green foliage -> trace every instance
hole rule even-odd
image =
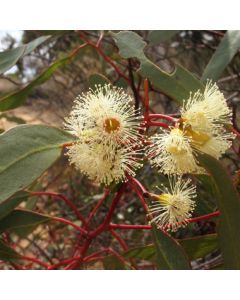
[[[186,270],[191,269],[187,256],[184,250],[178,242],[178,241],[174,239],[169,235],[161,230],[157,229],[155,225],[153,225],[152,228],[156,250],[156,262],[158,269],[171,270]]]
[[[5,200],[18,191],[26,187],[36,179],[60,156],[62,144],[73,141],[74,137],[59,129],[42,125],[20,125],[0,135],[0,142],[1,146],[0,151],[0,203]]]
[[[206,169],[212,177],[214,181],[215,187],[215,193],[218,204],[219,209],[221,214],[218,229],[220,244],[223,254],[224,260],[224,264],[225,268],[230,269],[240,269],[240,241],[239,237],[240,227],[240,220],[239,216],[240,208],[240,200],[239,195],[232,182],[228,175],[219,161],[208,155],[204,154],[199,154],[198,158],[200,162]]]
[[[24,103],[28,95],[29,95],[33,88],[37,86],[42,84],[48,80],[59,67],[61,67],[70,62],[70,61],[72,57],[71,55],[61,59],[60,59],[56,61],[48,68],[44,71],[38,76],[30,83],[23,88],[10,94],[0,98],[0,111],[6,111],[18,107]]]
[[[189,72],[181,66],[176,66],[174,72],[170,74],[162,70],[155,64],[148,59],[144,54],[144,50],[146,43],[139,35],[134,32],[128,31],[121,31],[118,33],[112,33],[113,38],[118,46],[120,54],[123,58],[128,58],[135,57],[139,59],[141,64],[138,72],[144,77],[148,78],[155,87],[162,92],[178,102],[180,105],[183,100],[188,98],[191,90],[193,92],[199,89],[203,89],[203,85]]]
[[[0,220],[10,213],[13,209],[17,207],[18,205],[24,201],[26,201],[28,197],[28,193],[23,191],[19,191],[21,192],[18,192],[11,197],[1,202],[0,203]]]
[[[18,261],[21,257],[18,253],[7,245],[1,239],[0,241],[0,260],[14,262]]]
[[[216,234],[206,234],[208,235],[194,237],[192,238],[188,238],[180,240],[178,240],[178,242],[184,249],[186,253],[190,260],[194,260],[199,258],[203,258],[208,254],[218,249],[219,247],[219,243],[218,238]],[[125,253],[124,252],[124,257],[129,258],[136,258],[138,259],[154,261],[156,258],[155,259],[156,251],[156,247],[153,245],[147,245],[149,246],[144,246],[136,248],[131,249]]]
[[[240,47],[240,31],[238,30],[229,30],[225,35],[212,57],[205,69],[201,79],[203,83],[206,79],[211,79],[215,81],[218,79],[226,67],[231,61],[234,56]]]
[[[111,84],[111,82],[108,78],[101,74],[92,74],[89,78],[89,87],[94,90],[94,89],[96,85],[100,85]]]
[[[155,263],[158,269],[171,270],[191,269],[190,262],[205,257],[217,250],[221,250],[224,261],[224,269],[240,269],[240,240],[239,236],[240,226],[240,202],[239,195],[229,176],[218,161],[207,155],[199,154],[198,159],[210,175],[198,175],[194,176],[198,183],[199,190],[197,198],[197,207],[194,213],[198,216],[212,212],[216,209],[220,210],[220,217],[212,221],[217,223],[217,234],[206,234],[204,226],[209,224],[188,225],[186,231],[174,234],[179,239],[174,238],[169,234],[153,226],[152,231],[154,244],[152,244],[151,236],[138,230],[126,237],[132,242],[134,238],[140,240],[143,235],[147,246],[135,247],[121,254],[124,260],[111,254],[103,259],[103,265],[105,269],[131,269],[135,267],[131,262],[139,259]],[[87,85],[91,88],[108,83],[121,86],[127,89],[129,82],[135,99],[141,104],[143,79],[148,78],[155,90],[150,95],[152,102],[157,90],[174,100],[181,105],[184,99],[188,99],[190,92],[202,90],[207,79],[217,80],[236,54],[240,46],[240,31],[228,31],[224,37],[207,65],[200,82],[191,72],[181,66],[176,64],[173,72],[169,73],[162,69],[149,58],[153,52],[149,51],[150,47],[170,40],[177,34],[177,30],[163,31],[150,31],[146,36],[147,43],[138,33],[131,31],[121,31],[117,33],[110,33],[112,40],[106,35],[106,40],[111,46],[103,46],[104,38],[99,47],[89,45],[83,55],[90,55],[99,60],[99,53],[102,60],[93,72],[87,70]],[[41,214],[31,211],[42,200],[37,197],[29,197],[29,192],[23,191],[33,183],[39,183],[38,178],[60,157],[64,143],[74,142],[75,138],[69,134],[57,128],[41,125],[20,125],[0,135],[0,233],[14,233],[13,237],[19,239],[28,235],[39,225],[51,220],[51,216]],[[68,55],[60,55],[61,59],[57,59],[31,82],[20,89],[2,97],[0,101],[0,111],[4,112],[18,107],[25,103],[28,97],[35,87],[47,82],[58,69],[71,63],[80,48],[78,43],[76,48]],[[42,36],[27,44],[0,53],[0,73],[1,75],[44,42],[48,40],[50,36]],[[166,177],[150,171],[147,164],[138,173],[141,182],[150,192],[155,184],[165,183]],[[88,184],[84,188],[81,176],[77,175],[76,184],[70,175],[67,184],[78,187],[70,193],[67,186],[66,194],[77,195],[81,194],[81,199],[87,211],[91,205],[88,201],[93,195],[86,197],[82,196],[82,190],[91,191],[100,187]],[[21,256],[7,245],[5,239],[0,238],[0,259],[12,263],[19,260]],[[117,184],[113,183],[109,188],[111,192],[102,206],[104,214],[112,202],[112,196],[119,190],[121,183]],[[132,210],[123,213],[131,218],[132,211],[141,218],[139,223],[144,220],[144,213],[135,202],[135,193],[130,204]],[[1,113],[0,118],[20,124],[25,122],[22,118],[7,113]],[[74,31],[50,31],[56,36],[55,41],[68,33],[74,34]],[[157,103],[153,109],[167,109],[171,106],[167,101],[163,103]],[[80,220],[73,220],[74,213],[72,212],[70,220],[82,227]],[[65,211],[65,203],[60,200],[60,206],[67,215],[70,209]],[[99,49],[108,56],[110,63],[101,56]],[[83,69],[85,57],[81,56],[82,61],[76,61]],[[127,77],[129,72],[129,81],[117,70],[118,66]],[[17,208],[23,201],[25,210]],[[60,189],[65,190],[66,184],[62,183]],[[77,208],[82,207],[80,202],[74,204]],[[113,39],[119,50],[117,55]],[[95,39],[90,35],[89,39],[95,43]],[[103,241],[104,247],[108,247],[107,242]],[[213,232],[214,226],[206,232]],[[73,41],[79,43],[79,37]],[[60,57],[54,53],[51,57]],[[76,93],[73,88],[72,94]],[[129,187],[129,194],[132,195]]]
[[[44,215],[35,212],[24,210],[22,210],[18,209],[20,210],[15,210],[13,211],[8,215],[4,218],[0,220],[0,233],[1,233],[7,230],[9,231],[13,231],[18,234],[19,232],[21,235],[21,230],[25,230],[28,229],[33,230],[33,228],[35,228],[40,224],[46,222],[50,220],[48,216]]]
[[[176,35],[179,31],[180,30],[151,30],[148,35],[148,39],[150,43],[150,45],[156,45],[162,42],[165,42],[169,40]]]
[[[42,36],[25,45],[5,51],[0,53],[0,74],[4,73],[6,71],[16,64],[18,61],[20,59],[32,52],[33,50],[48,39],[51,37],[49,36]]]
[[[179,242],[185,250],[190,260],[194,260],[196,259],[205,257],[208,254],[218,249],[219,247],[219,243],[217,234],[206,234],[208,235],[200,236],[196,236],[196,237],[179,240]]]

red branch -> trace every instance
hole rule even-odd
[[[89,224],[89,223],[95,214],[98,209],[103,203],[106,199],[110,192],[110,190],[106,190],[105,194],[104,195],[99,201],[93,209],[90,214],[87,220],[87,224]]]
[[[84,225],[87,226],[87,223],[85,219],[73,202],[70,200],[65,196],[61,194],[53,192],[31,192],[31,195],[34,196],[49,196],[58,199],[63,200],[73,211],[78,219],[81,220]]]
[[[109,226],[110,229],[128,229],[145,230],[149,230],[153,227],[150,225],[140,225],[132,224],[134,225],[128,224],[116,224],[110,223]],[[220,213],[221,212],[217,211],[215,212],[201,216],[193,218],[187,220],[188,223],[192,223],[201,221],[210,219],[214,217],[216,217],[220,215]],[[168,228],[168,226],[165,227]]]
[[[231,127],[230,130],[232,132],[235,134],[236,134],[237,138],[239,138],[240,140],[240,133],[233,127]]]
[[[170,127],[166,124],[162,122],[148,121],[147,124],[147,126],[161,127],[165,128],[169,128]]]
[[[162,119],[172,122],[176,123],[175,122],[179,120],[168,115],[158,114],[149,114],[148,117],[149,121],[151,119]]]
[[[80,37],[90,46],[97,50],[97,51],[102,58],[111,65],[118,74],[118,75],[126,80],[129,85],[131,85],[131,81],[130,80],[116,65],[111,59],[111,58],[106,55],[101,49],[100,47],[99,40],[98,40],[97,44],[95,44],[89,40],[88,39],[83,32],[79,32]]]
[[[111,230],[110,231],[112,235],[119,243],[125,252],[126,251],[128,250],[128,247],[126,243],[119,235],[120,234],[117,234],[114,230],[110,229]],[[112,228],[110,226],[112,225],[109,225],[110,228]]]
[[[81,227],[66,219],[58,217],[52,216],[51,217],[50,216],[51,220],[62,223],[68,225],[72,226],[74,228],[79,231],[83,234],[87,236],[88,235],[88,231],[87,231]]]
[[[25,260],[30,261],[46,268],[47,268],[50,266],[46,263],[41,261],[34,257],[22,256],[21,255],[21,259]]]

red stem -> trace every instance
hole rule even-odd
[[[116,224],[110,223],[109,226],[109,228],[114,229],[129,229],[144,230],[148,230],[152,228],[152,226],[150,225],[140,225],[124,224]]]
[[[21,256],[21,259],[33,262],[46,268],[47,268],[50,266],[46,263],[41,261],[34,257],[25,256]]]
[[[78,219],[81,220],[83,224],[87,227],[87,222],[83,216],[78,210],[74,203],[65,196],[61,194],[53,192],[31,192],[31,195],[34,196],[49,196],[58,199],[63,200],[72,210],[75,214]]]
[[[148,117],[149,121],[151,119],[162,119],[167,120],[171,122],[173,122],[174,122],[174,123],[178,120],[170,116],[161,114],[149,114]]]
[[[136,185],[140,188],[143,194],[148,193],[144,186],[135,178],[131,176],[128,176],[129,181],[130,180]]]
[[[126,243],[114,230],[110,229],[110,231],[112,235],[119,243],[125,252],[126,251],[128,250],[128,247]]]
[[[96,205],[91,212],[87,220],[87,224],[89,224],[89,223],[95,214],[98,209],[106,199],[110,192],[110,190],[106,190],[105,194],[104,195]]]
[[[151,126],[160,127],[168,128],[170,127],[166,124],[162,122],[148,121],[147,124],[147,126]]]
[[[129,85],[131,85],[131,81],[130,80],[115,64],[101,49],[99,46],[99,43],[95,44],[90,41],[85,35],[84,33],[80,32],[79,33],[80,37],[89,45],[95,49],[96,49],[99,54],[103,57],[103,59],[111,65],[119,75],[127,81]]]
[[[122,224],[116,224],[110,223],[109,226],[110,229],[128,229],[145,230],[149,230],[152,228],[151,225],[140,225]],[[187,220],[188,223],[192,223],[201,221],[206,220],[211,218],[216,217],[220,215],[220,213],[221,212],[217,211],[215,212],[201,216],[193,218]],[[167,225],[166,228],[168,227]]]
[[[230,130],[232,132],[235,134],[236,134],[237,138],[239,138],[240,140],[240,133],[233,127],[231,127]]]
[[[215,212],[201,216],[189,219],[188,218],[188,223],[198,222],[199,221],[206,220],[211,218],[216,217],[220,215],[220,211],[217,211]]]
[[[86,236],[88,235],[88,231],[87,231],[81,227],[77,225],[66,219],[58,217],[51,216],[51,220],[55,221],[68,225],[72,226],[74,228],[79,231]]]
[[[145,211],[148,212],[148,207],[142,194],[138,189],[138,188],[134,183],[136,182],[132,181],[127,182],[130,184],[138,196],[143,206]]]

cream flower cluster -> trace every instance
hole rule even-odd
[[[226,131],[225,124],[231,124],[232,112],[228,107],[224,96],[216,85],[209,81],[206,86],[204,92],[199,91],[190,95],[189,99],[184,102],[180,110],[181,116],[175,126],[168,129],[162,129],[150,138],[150,143],[146,151],[151,164],[158,167],[159,171],[169,176],[170,188],[161,188],[161,195],[151,194],[153,201],[149,208],[149,213],[152,217],[151,222],[156,223],[158,227],[175,231],[181,226],[185,226],[195,207],[196,188],[192,185],[190,180],[184,180],[181,175],[190,173],[194,174],[205,173],[204,169],[200,166],[197,157],[199,152],[206,153],[218,159],[231,145],[234,135]],[[104,85],[79,96],[75,100],[75,104],[69,117],[65,119],[65,128],[71,133],[77,137],[77,142],[67,148],[70,162],[91,179],[106,185],[116,182],[125,181],[128,175],[135,176],[135,171],[142,166],[141,162],[142,156],[142,142],[143,138],[140,127],[141,118],[132,105],[132,98],[121,89],[110,85]]]
[[[218,159],[222,156],[231,145],[235,135],[226,131],[225,124],[231,124],[232,111],[228,108],[225,98],[215,83],[208,82],[203,93],[199,91],[191,96],[188,100],[184,102],[183,106],[180,111],[181,113],[181,118],[174,128],[170,128],[170,130],[163,130],[151,138],[152,144],[148,151],[148,155],[152,164],[156,166],[165,174],[204,173],[204,169],[200,167],[197,158],[197,153],[200,152],[208,154]]]
[[[154,201],[149,210],[153,217],[152,222],[155,222],[159,227],[174,230],[186,224],[188,219],[190,218],[195,206],[193,199],[195,196],[195,188],[191,185],[188,179],[184,184],[181,175],[187,173],[205,173],[205,170],[198,163],[197,156],[199,152],[208,154],[218,159],[222,156],[231,145],[235,135],[226,131],[225,125],[231,124],[232,113],[227,105],[226,100],[216,84],[209,81],[207,84],[203,93],[199,91],[193,95],[191,94],[189,99],[183,102],[183,106],[180,111],[181,115],[179,122],[168,130],[161,129],[160,133],[156,134],[150,138],[151,143],[147,151],[149,159],[153,166],[157,166],[162,173],[175,176],[175,174],[180,175],[179,179],[175,181],[175,186],[171,182],[170,190],[166,190],[160,195],[153,196]]]
[[[141,152],[141,146],[139,142],[142,138],[139,132],[140,126],[140,119],[139,115],[131,104],[132,98],[121,89],[110,85],[96,86],[95,91],[91,90],[87,93],[79,96],[75,99],[75,105],[69,117],[65,119],[65,128],[79,139],[77,143],[69,148],[68,153],[70,163],[72,163],[92,180],[108,185],[114,181],[117,182],[125,180],[127,174],[134,176],[135,170],[142,166],[140,162]]]

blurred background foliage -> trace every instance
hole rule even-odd
[[[0,39],[0,50],[4,51],[30,42],[35,39],[44,35],[51,36],[33,51],[17,61],[16,65],[0,76],[0,101],[8,95],[26,87],[54,64],[60,63],[43,82],[37,83],[24,96],[23,105],[16,108],[0,112],[0,128],[2,132],[19,124],[44,124],[62,127],[64,117],[68,115],[75,97],[97,83],[109,81],[118,86],[124,87],[132,95],[136,106],[143,107],[139,95],[143,95],[143,83],[144,77],[137,72],[140,64],[138,59],[134,58],[123,59],[119,54],[115,42],[109,32],[95,31],[84,31],[85,36],[90,40],[96,43],[102,34],[101,46],[102,52],[112,59],[127,77],[131,78],[132,84],[128,85],[125,81],[103,57],[92,47],[88,46],[81,49],[70,60],[64,61],[76,48],[84,42],[78,32],[72,31],[36,31],[1,32]],[[135,31],[147,44],[145,54],[157,65],[163,70],[169,73],[174,71],[175,65],[179,64],[187,69],[197,78],[201,78],[207,65],[223,38],[225,31],[204,30],[200,31],[147,31]],[[30,187],[33,191],[48,190],[61,193],[72,199],[83,215],[87,215],[104,193],[104,188],[89,180],[68,164],[66,156],[62,157]],[[17,244],[16,249],[25,255],[33,254],[50,263],[55,263],[55,258],[62,259],[73,254],[76,235],[74,230],[60,224],[49,223],[40,225],[25,232],[17,232],[8,237],[11,242]],[[192,267],[196,269],[216,268],[222,265],[222,259],[216,235],[216,219],[190,224],[172,235],[179,239],[185,239],[186,249],[192,260]],[[234,114],[234,126],[240,131],[240,71],[240,54],[238,50],[226,68],[217,82]],[[146,220],[145,214],[134,192],[128,190],[121,201],[113,222],[131,224],[145,224]],[[30,197],[26,195],[21,206],[42,213],[66,217],[76,222],[75,217],[65,204],[47,197]],[[193,214],[197,216],[209,213],[216,209],[216,202],[211,179],[203,175],[194,178],[198,186],[197,208]],[[154,87],[150,85],[150,97],[152,110],[157,113],[174,114],[178,112],[178,103]],[[152,243],[152,237],[149,231],[121,231],[121,235],[128,245],[130,249],[144,246]],[[235,181],[235,185],[239,187],[239,143],[234,141],[234,150],[229,150],[224,156],[223,162]],[[155,187],[167,180],[147,165],[138,173],[137,178],[151,191],[155,191]],[[154,269],[156,265],[152,262],[153,250],[149,248],[138,249],[134,255],[141,269]],[[112,237],[110,233],[104,233],[95,240],[91,251],[110,246],[119,250],[119,245]],[[97,269],[108,268],[123,268],[122,264],[116,259],[109,257],[103,261],[88,265],[84,267]],[[96,226],[104,219],[109,202],[105,202],[94,221]],[[191,238],[205,234],[205,239],[201,240],[198,246],[193,246]],[[11,269],[11,263],[3,262],[0,268]],[[127,257],[133,257],[131,251]],[[20,99],[18,92],[15,96]]]

